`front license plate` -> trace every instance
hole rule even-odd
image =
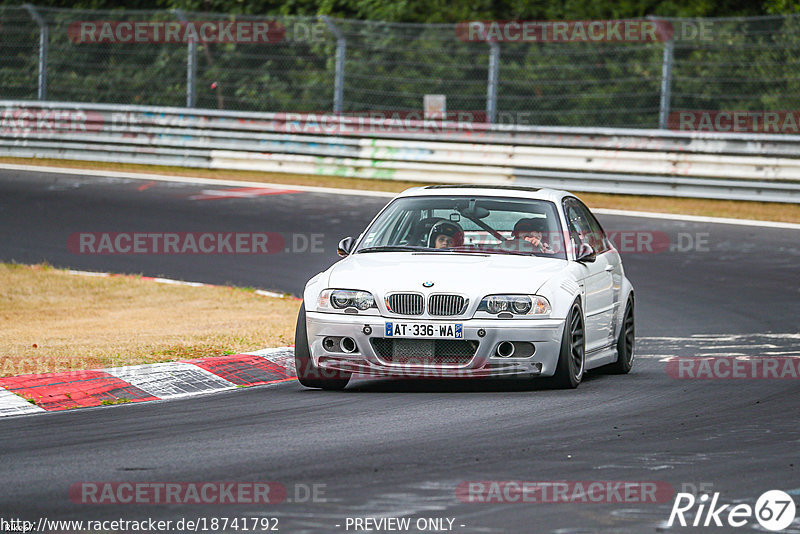
[[[463,339],[463,324],[459,323],[419,323],[397,322],[385,322],[385,337],[406,338],[429,338],[434,339],[438,338],[449,339]]]

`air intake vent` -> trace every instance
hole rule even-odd
[[[479,346],[479,342],[471,340],[460,340],[438,339],[432,340],[410,339],[372,338],[371,342],[376,353],[381,359],[388,363],[427,366],[439,366],[443,365],[462,366],[469,364],[475,355]]]
[[[424,310],[424,300],[423,295],[411,293],[396,293],[388,296],[386,299],[387,308],[393,313],[401,315],[422,315]]]
[[[577,293],[579,289],[578,285],[570,280],[563,280],[561,284],[561,288],[565,290],[567,292],[571,294]]]
[[[440,295],[430,295],[429,300],[428,311],[431,316],[450,316],[461,315],[464,311],[466,303],[464,297],[457,295],[449,295],[444,294]]]

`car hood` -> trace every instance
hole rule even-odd
[[[453,292],[473,296],[495,293],[534,293],[550,278],[564,269],[569,263],[565,260],[532,256],[490,254],[388,252],[353,254],[332,266],[329,272],[328,288],[361,289],[373,292],[376,296],[395,291],[412,291],[426,293]],[[422,285],[426,282],[433,282],[433,286],[427,289]]]

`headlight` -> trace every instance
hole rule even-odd
[[[546,298],[536,295],[489,295],[482,300],[477,311],[483,311],[495,315],[505,312],[515,315],[544,315],[550,313],[551,309],[550,303]]]
[[[376,307],[374,299],[371,293],[365,291],[355,290],[329,289],[321,291],[318,303],[320,309],[332,309],[341,310],[352,307],[362,311]]]

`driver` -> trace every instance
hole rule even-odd
[[[428,244],[429,248],[441,249],[459,247],[463,245],[464,237],[463,229],[458,224],[448,221],[440,221],[431,228]]]
[[[548,243],[543,240],[543,236],[547,231],[547,225],[545,219],[539,218],[522,218],[515,225],[512,234],[515,240],[524,240],[531,244],[536,252],[551,254],[555,252]]]

